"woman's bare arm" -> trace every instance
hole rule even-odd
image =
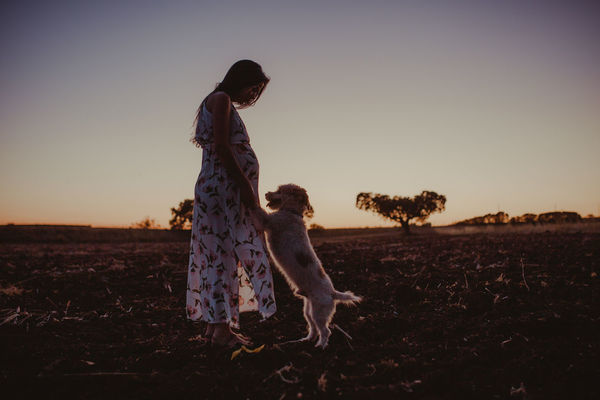
[[[231,101],[228,95],[223,92],[216,92],[207,101],[207,105],[213,116],[213,130],[216,150],[219,158],[227,171],[240,188],[241,200],[248,208],[254,208],[258,206],[257,200],[252,186],[249,180],[243,172],[233,152],[230,141],[230,129]]]

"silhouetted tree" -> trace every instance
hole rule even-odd
[[[310,225],[309,230],[312,231],[319,231],[319,232],[327,230],[323,227],[324,226],[314,223]]]
[[[527,213],[520,216],[516,216],[511,218],[509,222],[514,225],[523,224],[535,224],[537,221],[537,215],[532,213]]]
[[[157,223],[156,223],[155,219],[152,219],[148,216],[142,220],[131,225],[131,228],[138,229],[159,229],[162,227]]]
[[[422,193],[411,198],[398,196],[391,197],[387,195],[369,193],[363,192],[358,194],[356,200],[356,207],[367,211],[371,211],[387,219],[391,220],[400,224],[404,230],[406,234],[410,234],[410,222],[413,218],[420,222],[424,222],[433,212],[442,212],[445,208],[446,197],[431,191],[423,191]]]
[[[547,223],[569,223],[580,222],[582,219],[580,215],[576,212],[559,211],[557,212],[549,212],[543,213],[538,215],[538,222],[542,224]]]
[[[188,229],[191,228],[192,221],[193,217],[193,199],[185,199],[184,201],[180,202],[178,207],[171,208],[171,212],[173,217],[169,222],[171,229],[174,230]]]
[[[462,226],[469,225],[503,225],[509,223],[509,215],[502,211],[497,212],[499,213],[493,214],[490,213],[483,216],[474,217],[466,220],[460,221],[452,225]]]

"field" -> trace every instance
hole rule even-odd
[[[353,337],[351,341],[335,328],[328,348],[322,352],[307,344],[278,345],[305,334],[301,306],[278,273],[274,272],[278,313],[264,322],[254,313],[242,314],[243,332],[264,348],[258,353],[242,353],[231,361],[231,352],[210,348],[200,336],[204,326],[186,321],[184,308],[189,235],[168,233],[138,233],[126,230],[98,231],[91,228],[35,229],[17,234],[10,226],[0,233],[0,387],[3,398],[67,398],[90,399],[124,398],[293,399],[303,398],[486,399],[600,399],[600,306],[599,302],[600,236],[597,229],[487,230],[451,233],[442,229],[424,230],[408,237],[396,229],[323,231],[312,234],[316,250],[337,288],[364,296],[364,302],[354,308],[339,306],[333,322]]]

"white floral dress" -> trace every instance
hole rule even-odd
[[[245,207],[241,202],[239,188],[229,175],[219,159],[215,149],[211,114],[203,104],[198,122],[199,126],[193,141],[203,149],[202,166],[195,188],[187,288],[186,313],[190,320],[200,320],[212,323],[226,323],[239,328],[239,312],[250,311],[259,311],[265,319],[276,311],[272,275],[262,236],[258,234]],[[230,141],[233,152],[242,170],[258,194],[259,163],[249,142],[246,129],[236,109],[232,106],[230,125]]]

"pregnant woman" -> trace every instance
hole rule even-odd
[[[241,60],[232,65],[222,81],[201,103],[197,112],[195,134],[191,141],[203,149],[201,170],[195,186],[195,190],[187,289],[187,317],[194,321],[201,320],[208,323],[205,334],[212,344],[232,347],[238,344],[249,344],[249,339],[231,329],[239,327],[239,312],[250,311],[259,311],[265,319],[276,311],[271,270],[266,253],[263,237],[253,225],[249,210],[259,206],[258,193],[259,163],[250,144],[245,126],[233,104],[242,109],[254,105],[269,81],[259,64],[249,60]]]

